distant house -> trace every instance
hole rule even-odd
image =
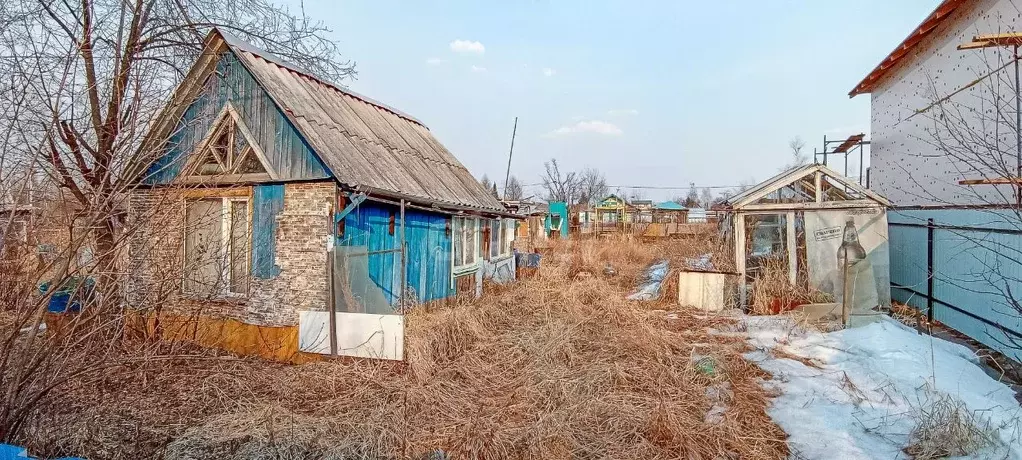
[[[321,345],[311,344],[305,318],[316,318],[322,328],[330,305],[342,312],[370,316],[339,318],[339,334],[347,334],[354,354],[400,358],[400,319],[387,319],[409,304],[443,300],[460,292],[479,295],[484,276],[504,280],[514,278],[514,217],[430,132],[422,122],[398,110],[325,81],[225,33],[213,29],[205,39],[205,51],[188,73],[145,139],[142,148],[162,152],[130,199],[130,218],[148,224],[131,236],[129,297],[141,300],[163,295],[167,312],[260,327],[283,328],[283,351],[268,353],[278,358],[297,348],[322,352]],[[372,329],[384,323],[399,329]]]
[[[626,220],[630,220],[628,213],[628,202],[617,195],[611,194],[601,200],[594,208],[595,214],[595,228],[597,233],[622,231]]]
[[[659,223],[688,223],[688,217],[689,209],[679,203],[672,201],[658,203],[654,206],[653,213],[653,221]]]
[[[687,223],[708,223],[708,213],[706,209],[702,208],[689,208],[687,216]]]
[[[871,95],[871,141],[869,187],[888,197],[895,208],[889,215],[893,299],[919,307],[925,314],[1021,361],[1022,325],[1019,321],[1018,292],[1022,292],[1022,265],[1012,249],[1022,246],[1022,227],[1017,208],[1020,202],[1018,147],[1016,116],[1016,56],[1022,24],[1018,2],[1010,0],[942,0],[933,12],[887,55],[850,91],[849,96]]]

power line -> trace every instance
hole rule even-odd
[[[607,185],[607,188],[612,189],[618,188],[627,189],[641,189],[664,190],[685,190],[693,188],[693,184],[682,186],[660,186],[638,185]],[[726,189],[733,188],[750,187],[756,184],[723,185],[716,185],[704,186],[696,184],[694,188],[699,189]],[[545,184],[539,183],[532,184],[525,184],[521,187],[541,187]]]

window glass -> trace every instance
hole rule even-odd
[[[503,254],[508,255],[512,253],[512,247],[515,236],[515,230],[516,224],[514,219],[504,219],[502,227],[503,234],[502,235],[502,248],[501,250]]]
[[[452,229],[453,255],[454,265],[457,266],[463,265],[463,236],[462,232],[463,224],[463,218],[455,217],[452,220]]]
[[[496,258],[502,253],[501,248],[502,225],[500,219],[489,220],[490,231],[489,229],[489,242],[490,258]]]
[[[474,218],[466,218],[464,224],[464,237],[465,257],[462,265],[467,265],[475,262],[477,253],[476,232],[477,220]]]

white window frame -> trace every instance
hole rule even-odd
[[[503,246],[503,227],[502,219],[498,218],[488,219],[486,221],[489,228],[489,244],[487,257],[492,260],[499,259],[504,255],[502,250]]]
[[[477,266],[480,256],[481,249],[480,238],[480,223],[477,217],[455,216],[452,219],[452,229],[455,227],[460,227],[460,235],[454,235],[452,231],[452,271],[456,273],[464,272],[474,270]],[[454,254],[453,245],[460,243],[461,245],[461,260],[454,260]],[[472,254],[473,257],[471,261],[467,261],[467,243],[472,244],[473,249]],[[473,222],[473,229],[470,242],[465,241],[469,238],[468,231],[468,223]],[[453,220],[457,220],[461,225],[454,225]]]
[[[500,239],[500,257],[508,257],[513,253],[513,249],[512,249],[516,234],[516,223],[515,219],[507,218],[497,220],[500,224],[500,230],[501,234]]]
[[[189,230],[188,215],[188,206],[191,202],[200,201],[213,201],[220,200],[221,224],[220,256],[223,261],[220,276],[224,281],[222,290],[213,294],[218,297],[225,298],[244,298],[248,296],[251,286],[251,279],[247,281],[245,292],[233,292],[231,286],[233,285],[231,256],[233,252],[232,243],[232,208],[235,203],[244,203],[246,215],[245,237],[248,249],[245,255],[246,276],[250,277],[252,269],[251,265],[252,235],[252,211],[249,196],[229,196],[225,197],[209,196],[203,197],[188,198],[184,200],[184,221],[183,238],[187,239]],[[191,296],[204,296],[209,293],[201,292],[194,292],[185,288],[187,280],[182,279],[181,290],[183,294]],[[187,249],[185,244],[182,244],[183,264],[188,264],[188,255],[184,253]]]

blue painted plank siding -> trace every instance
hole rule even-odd
[[[249,128],[273,169],[279,174],[278,179],[284,181],[328,178],[330,175],[327,168],[276,104],[232,52],[227,51],[217,64],[216,71],[209,75],[196,99],[189,105],[165,147],[166,153],[150,167],[147,173],[147,183],[167,184],[177,177],[187,160],[187,155],[201,142],[228,101],[232,103],[244,124]]]
[[[1022,299],[1022,235],[1000,234],[985,231],[935,228],[934,233],[934,264],[933,297],[1006,328],[1022,333],[1022,317],[1012,306],[1007,293]],[[905,286],[925,294],[927,290],[927,228],[898,226],[902,223],[925,225],[928,218],[940,225],[1016,230],[1022,227],[1012,211],[963,209],[944,209],[940,210],[903,210],[889,212],[892,284]],[[1016,360],[1022,360],[1022,353],[1002,331],[968,315],[934,302],[934,318]],[[892,289],[893,299],[923,310],[927,304],[926,299],[902,289]]]
[[[451,255],[451,240],[447,233],[448,216],[406,208],[405,227],[407,250],[406,284],[413,289],[419,302],[427,302],[441,299],[454,295],[450,285]],[[400,249],[400,212],[399,207],[367,201],[361,204],[345,217],[344,235],[337,237],[337,246],[364,246],[369,252],[396,249]],[[400,252],[368,255],[369,275],[372,281],[384,291],[388,301],[393,305],[400,295]],[[394,234],[389,231],[391,214],[395,217]]]
[[[280,273],[280,269],[276,264],[275,260],[277,223],[276,216],[284,208],[284,184],[256,185],[253,190],[252,207],[252,275],[257,278],[266,279],[275,277]]]

